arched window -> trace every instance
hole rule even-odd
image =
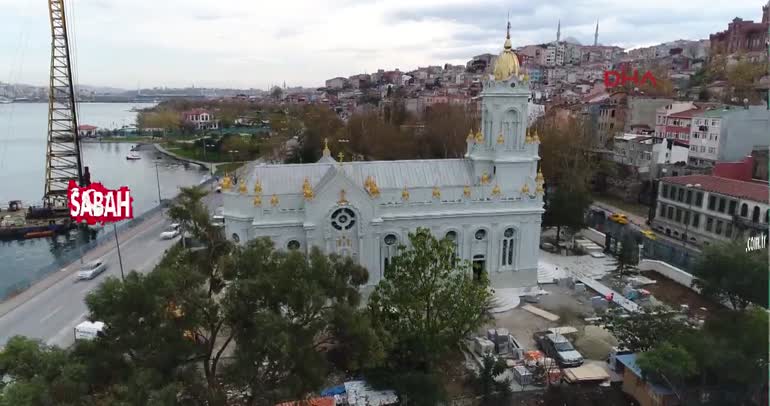
[[[769,208],[766,212],[765,221],[765,223],[770,223],[770,210]]]
[[[398,237],[394,234],[388,234],[384,237],[382,246],[383,256],[383,272],[389,267],[392,262],[393,257],[397,255],[397,249]]]
[[[760,211],[759,206],[755,206],[753,210],[752,219],[753,222],[755,223],[759,223],[760,221]]]
[[[455,260],[458,256],[459,250],[459,245],[458,236],[456,231],[448,231],[445,236],[446,237],[444,238],[453,243],[453,250],[454,258]]]
[[[748,205],[745,203],[743,203],[741,207],[740,215],[743,217],[748,217]]]
[[[504,231],[502,243],[502,247],[501,258],[502,266],[512,266],[514,258],[514,248],[515,232],[513,228],[509,228]]]
[[[292,240],[287,243],[287,249],[292,251],[297,250],[299,249],[301,245],[299,241],[295,240]]]
[[[239,235],[237,233],[233,233],[232,235],[232,239],[235,243],[239,243],[240,241]]]
[[[480,229],[476,231],[475,235],[475,239],[479,241],[482,241],[486,239],[487,232],[483,229]]]

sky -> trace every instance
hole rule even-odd
[[[319,87],[329,78],[398,68],[405,72],[423,65],[464,64],[476,54],[500,52],[504,39],[507,14],[512,24],[511,40],[515,46],[555,41],[557,21],[561,20],[562,39],[572,36],[584,44],[592,44],[595,25],[599,20],[599,43],[633,48],[681,39],[707,39],[709,34],[724,30],[733,18],[760,21],[763,0],[732,0],[728,2],[709,0],[541,0],[535,1],[505,0],[186,0],[66,0],[75,52],[77,84],[130,89],[157,87],[217,87],[266,89],[271,85]],[[46,0],[0,0],[0,82],[47,85],[50,60],[50,30]]]

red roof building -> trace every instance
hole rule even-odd
[[[767,183],[759,182],[751,182],[710,175],[690,175],[688,176],[683,176],[662,178],[661,181],[671,184],[684,186],[688,184],[701,184],[700,189],[728,196],[750,200],[755,202],[770,203],[770,188]]]

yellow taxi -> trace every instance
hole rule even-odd
[[[642,230],[641,233],[647,238],[651,240],[656,240],[656,235],[650,230]]]
[[[621,225],[625,225],[629,223],[629,221],[626,215],[622,214],[615,213],[610,216],[609,219],[614,222],[621,224]]]

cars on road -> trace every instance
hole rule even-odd
[[[629,224],[629,220],[625,214],[614,213],[608,218],[612,221],[620,224],[623,225]]]
[[[78,280],[89,280],[93,279],[97,276],[105,271],[107,267],[106,263],[102,260],[97,260],[84,264],[76,274]]]
[[[180,224],[175,223],[170,225],[160,234],[160,238],[164,240],[171,239],[176,237],[179,236],[180,232]]]
[[[581,354],[576,350],[568,339],[563,335],[554,333],[547,331],[538,332],[533,335],[534,340],[538,348],[549,357],[555,359],[560,366],[566,368],[582,366],[584,359]]]

